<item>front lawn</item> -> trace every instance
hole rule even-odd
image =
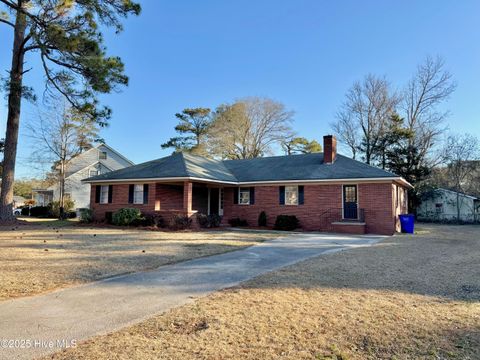
[[[397,235],[373,246],[322,256],[261,276],[238,287],[219,292],[117,332],[88,340],[78,347],[53,355],[55,359],[317,359],[480,359],[480,226],[448,226],[424,225],[415,236]]]
[[[240,249],[280,235],[268,232],[246,233],[238,231],[170,232],[115,228],[101,228],[80,226],[71,221],[47,220],[39,220],[27,225],[0,227],[0,301],[17,297],[33,295],[55,289],[96,280],[119,274],[152,269],[162,265],[204,256]]]

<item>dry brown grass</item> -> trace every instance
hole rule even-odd
[[[75,348],[53,355],[55,359],[340,359],[480,359],[480,231],[479,227],[425,226],[417,236],[396,236],[374,246],[318,257],[257,278],[240,286],[217,293],[115,333],[94,338]]]
[[[12,226],[0,228],[0,300],[36,294],[75,284],[79,284],[119,274],[152,269],[162,265],[185,260],[239,249],[279,235],[266,232],[260,233],[246,233],[231,231],[189,232],[169,232],[74,226],[67,222],[52,221],[40,224]]]

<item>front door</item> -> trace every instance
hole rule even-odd
[[[358,206],[357,189],[357,185],[343,185],[343,219],[358,219]]]
[[[209,201],[209,214],[212,214],[219,215],[219,193],[220,189],[218,188],[210,188],[209,191],[210,196]]]

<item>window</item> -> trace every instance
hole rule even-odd
[[[285,186],[285,205],[298,205],[298,186]]]
[[[99,159],[104,160],[108,159],[107,158],[107,152],[103,151],[99,153]]]
[[[239,190],[239,204],[243,205],[247,205],[250,204],[250,188],[248,187],[240,187]]]
[[[142,184],[137,184],[135,185],[134,186],[134,204],[143,204],[144,202],[144,185]]]
[[[89,177],[97,176],[98,174],[98,170],[89,170]]]
[[[443,213],[443,203],[436,203],[436,205],[435,203],[436,213]]]
[[[108,185],[103,185],[101,186],[100,197],[100,203],[102,204],[106,204],[108,203],[109,187]]]

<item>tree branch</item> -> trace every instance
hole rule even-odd
[[[15,25],[7,20],[5,19],[0,18],[0,22],[3,23],[4,23],[11,26],[13,29],[15,26]]]

